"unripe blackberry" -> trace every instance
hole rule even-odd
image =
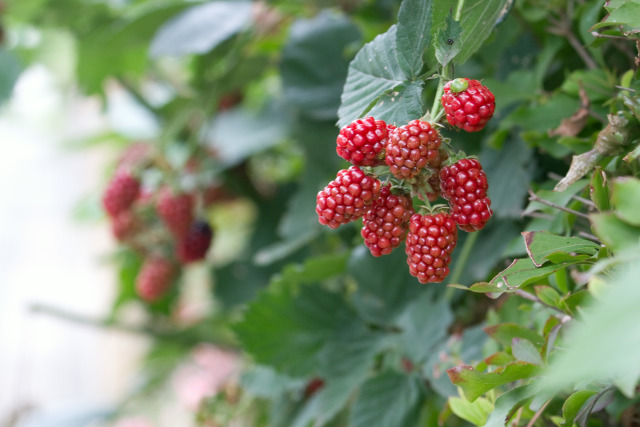
[[[386,149],[385,163],[389,166],[390,171],[397,179],[410,179],[419,174],[422,169],[428,165],[439,166],[440,162],[439,148],[441,144],[441,138],[437,131],[427,122],[419,120],[414,120],[403,126],[397,128],[390,133]]]
[[[367,247],[373,256],[377,257],[388,254],[395,248],[399,246],[406,236],[410,219],[414,212],[413,209],[412,201],[409,195],[401,194],[396,195],[392,193],[390,185],[385,185],[380,192],[380,196],[372,205],[363,217],[363,226],[361,230],[361,234]]]
[[[106,211],[110,216],[115,217],[120,213],[129,209],[138,196],[140,191],[140,182],[127,171],[121,171],[116,173],[106,188],[102,198],[103,206]]]
[[[364,119],[359,119],[341,129],[337,139],[337,144],[336,151],[339,156],[357,166],[369,166],[384,165],[384,150],[388,140],[389,129],[394,129],[394,125],[387,125],[383,120],[377,120],[372,117],[368,117]]]
[[[420,283],[438,283],[444,280],[449,273],[448,266],[451,260],[451,255],[457,243],[457,228],[455,223],[448,213],[439,213],[434,215],[427,215],[415,214],[411,217],[408,234],[406,240],[406,248],[407,260],[410,274],[417,278]]]
[[[203,220],[196,220],[191,225],[189,230],[178,242],[176,246],[176,253],[179,260],[182,264],[186,264],[204,259],[211,244],[213,232],[209,224]]]
[[[152,256],[146,258],[136,279],[136,290],[141,299],[148,302],[152,302],[156,301],[166,294],[171,285],[176,268],[170,261],[163,257],[159,256]]]
[[[450,81],[444,85],[444,92],[441,101],[446,114],[447,121],[452,125],[470,132],[474,132],[483,129],[486,124],[492,117],[495,109],[495,98],[492,92],[478,81],[466,78],[461,78]]]
[[[168,189],[164,189],[160,195],[157,204],[157,210],[159,215],[169,230],[175,237],[180,238],[186,234],[189,230],[193,221],[194,197],[190,194],[184,193],[174,194]]]
[[[461,229],[470,232],[482,229],[493,213],[491,209],[491,199],[487,196],[488,184],[486,175],[479,161],[475,159],[463,159],[451,165],[443,167],[440,172],[441,189],[443,197],[447,199],[452,209],[452,217]]]
[[[331,181],[317,196],[316,212],[320,223],[334,229],[341,225],[357,219],[363,216],[375,200],[379,197],[381,184],[379,180],[367,175],[360,168],[352,166],[347,169],[339,171],[335,180]]]

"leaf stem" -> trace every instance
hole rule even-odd
[[[459,22],[461,18],[462,8],[463,10],[464,4],[464,0],[458,0],[458,2],[454,18],[455,21]]]

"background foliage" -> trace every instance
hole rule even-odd
[[[312,2],[186,1],[15,0],[7,2],[3,20],[8,32],[0,53],[0,98],[7,99],[23,65],[48,62],[61,44],[72,45],[70,85],[110,103],[110,87],[125,89],[156,125],[153,151],[168,164],[169,173],[149,173],[142,178],[150,185],[185,173],[190,158],[200,161],[196,182],[216,182],[230,196],[216,201],[205,213],[216,229],[215,246],[196,279],[207,284],[209,309],[185,324],[176,315],[187,298],[181,290],[190,279],[187,270],[171,295],[158,304],[146,305],[135,296],[134,281],[142,260],[132,250],[114,249],[113,266],[119,270],[118,296],[106,325],[117,323],[122,306],[142,303],[149,312],[147,329],[158,339],[143,367],[145,382],[111,416],[136,411],[137,403],[151,397],[196,345],[209,342],[243,356],[242,373],[217,394],[201,401],[194,417],[194,425],[225,425],[233,419],[243,425],[308,426],[528,425],[633,426],[639,422],[637,383],[640,377],[639,292],[640,222],[638,52],[640,3],[633,1],[523,0],[458,1],[329,0]],[[361,243],[357,224],[330,230],[321,227],[314,213],[315,194],[346,164],[333,152],[339,127],[367,114],[400,125],[422,116],[433,105],[440,75],[481,79],[496,95],[496,114],[485,130],[471,135],[442,128],[453,145],[479,157],[488,175],[494,216],[486,228],[473,235],[462,234],[447,284],[423,286],[408,274],[403,250],[375,260]],[[136,142],[116,133],[86,143],[118,144],[124,148]]]

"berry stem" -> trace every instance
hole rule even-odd
[[[472,233],[468,233],[459,256],[455,261],[455,267],[451,273],[449,283],[455,284],[459,281],[461,276],[468,261],[476,241],[479,234],[477,231]],[[451,302],[456,289],[451,287],[446,290],[445,298]]]
[[[444,111],[441,104],[441,99],[444,92],[444,86],[445,82],[450,81],[453,74],[453,64],[449,63],[444,67],[441,71],[438,87],[435,94],[432,107],[430,111],[425,114],[420,120],[428,121],[431,123],[438,123],[444,114]]]

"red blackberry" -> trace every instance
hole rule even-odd
[[[492,117],[495,109],[495,98],[492,92],[478,81],[466,78],[461,78],[450,81],[444,85],[444,93],[441,99],[449,124],[470,132],[480,131]]]
[[[389,166],[390,171],[397,179],[410,179],[416,176],[424,167],[428,165],[436,167],[440,164],[440,159],[439,148],[441,144],[441,138],[437,131],[427,122],[419,120],[414,120],[407,124],[391,131],[386,149],[385,163]]]
[[[204,259],[212,241],[213,232],[209,224],[203,220],[196,220],[191,225],[188,231],[178,242],[176,246],[176,252],[178,258],[182,264],[186,264]]]
[[[448,213],[440,213],[433,215],[426,215],[414,214],[411,218],[406,243],[407,262],[409,266],[410,274],[417,278],[421,284],[442,282],[449,273],[448,266],[451,260],[451,254],[457,243],[457,228],[455,222]]]
[[[173,194],[168,188],[161,192],[157,205],[157,209],[159,215],[167,227],[174,236],[180,238],[186,234],[189,230],[193,221],[194,199],[192,195],[187,193]]]
[[[383,120],[376,120],[372,117],[368,117],[364,119],[359,119],[341,129],[337,139],[337,145],[336,150],[338,155],[354,165],[363,166],[369,166],[384,165],[384,155],[383,151],[387,143],[389,130],[396,128],[392,125],[387,125]]]
[[[487,195],[488,185],[486,176],[479,161],[475,159],[463,159],[451,165],[443,167],[440,172],[441,189],[443,197],[447,199],[452,209],[452,217],[461,229],[470,232],[482,229],[492,214],[491,201]]]
[[[118,241],[123,242],[130,238],[137,231],[139,227],[138,221],[132,211],[123,211],[118,214],[115,217],[111,218],[111,230],[113,235]]]
[[[396,195],[392,194],[391,186],[387,185],[382,188],[380,192],[380,196],[372,205],[363,217],[363,226],[361,230],[361,234],[372,255],[376,257],[388,254],[395,248],[399,246],[406,236],[410,219],[414,212],[410,196],[402,194]]]
[[[317,196],[316,212],[320,223],[334,229],[345,223],[355,220],[363,216],[375,200],[379,197],[381,184],[379,180],[367,175],[360,168],[352,166],[338,172],[336,179],[330,182]]]
[[[172,283],[173,276],[175,272],[175,267],[170,261],[163,257],[157,256],[146,258],[136,279],[136,290],[141,299],[148,302],[152,302],[156,301],[166,294]]]
[[[124,171],[119,171],[112,179],[107,186],[102,198],[103,207],[110,216],[115,217],[120,213],[129,209],[138,196],[140,191],[140,182],[128,172]]]

